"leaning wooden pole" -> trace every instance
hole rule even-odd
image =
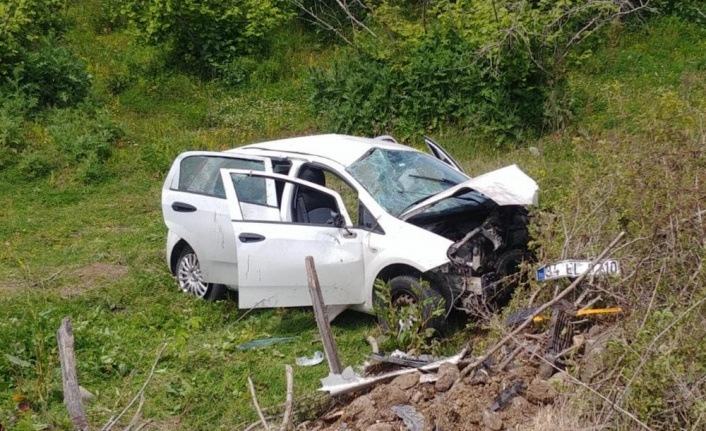
[[[64,402],[67,407],[71,420],[77,430],[82,431],[86,431],[90,430],[85,411],[83,405],[77,377],[75,352],[74,351],[74,339],[70,316],[63,319],[57,334],[57,339],[59,350],[63,384]]]
[[[322,295],[313,257],[308,255],[305,259],[308,285],[317,324],[322,340],[331,373],[338,374],[342,374],[342,368],[338,354],[337,346],[332,334],[331,328]]]

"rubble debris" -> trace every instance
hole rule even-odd
[[[526,386],[523,381],[520,380],[515,382],[511,385],[506,388],[498,394],[491,408],[493,412],[504,409],[511,402],[514,397],[518,395],[526,389]]]
[[[438,379],[435,383],[435,388],[436,392],[445,392],[449,390],[453,384],[460,374],[458,367],[454,364],[448,363],[444,363],[439,368],[438,375]]]
[[[493,431],[500,431],[503,427],[503,421],[497,413],[486,411],[483,412],[483,422],[485,426],[489,429]]]
[[[438,369],[441,364],[446,363],[450,363],[457,364],[466,355],[466,349],[463,349],[459,354],[434,362],[428,364],[418,368],[410,368],[398,370],[377,376],[365,377],[361,377],[355,373],[351,367],[347,367],[341,374],[336,374],[330,373],[328,377],[321,379],[322,387],[318,390],[328,392],[333,396],[349,393],[358,390],[365,389],[398,376],[416,372],[417,370],[432,371]]]
[[[418,412],[413,406],[409,405],[398,405],[392,407],[393,412],[400,418],[404,421],[403,422],[409,431],[424,431],[425,421],[424,415]]]
[[[438,361],[443,358],[430,355],[421,355],[417,356],[409,355],[396,349],[390,355],[386,355],[384,352],[378,353],[373,352],[370,356],[371,361],[391,363],[404,366],[418,368],[433,362]]]

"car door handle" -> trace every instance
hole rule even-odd
[[[180,202],[174,202],[171,206],[174,211],[179,212],[194,212],[198,209],[194,206],[186,203]]]
[[[246,243],[250,243],[262,241],[266,239],[265,236],[259,234],[251,233],[241,233],[238,237],[241,242]]]

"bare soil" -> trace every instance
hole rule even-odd
[[[368,393],[353,397],[317,421],[300,425],[299,429],[310,431],[359,430],[391,431],[412,429],[393,411],[393,407],[403,405],[412,406],[424,421],[416,423],[420,430],[429,431],[436,430],[455,431],[515,430],[526,424],[530,424],[538,411],[544,406],[552,403],[557,395],[557,391],[552,383],[537,378],[537,366],[518,361],[511,370],[496,373],[484,368],[456,384],[452,384],[459,375],[459,367],[446,363],[439,371],[436,382],[420,381],[421,373],[416,373],[400,376],[388,383],[377,386]],[[514,386],[523,388],[516,391],[508,390]],[[500,401],[501,407],[493,406]],[[501,392],[506,395],[501,401]]]

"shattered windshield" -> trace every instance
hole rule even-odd
[[[468,180],[468,178],[441,161],[427,154],[415,151],[393,150],[376,148],[368,154],[348,167],[347,171],[367,190],[376,201],[392,215],[398,216],[407,209],[420,202],[455,185]],[[440,202],[432,208],[434,212],[441,212],[468,205],[475,206],[485,201],[483,196],[475,192],[470,192],[458,197],[450,198]]]

